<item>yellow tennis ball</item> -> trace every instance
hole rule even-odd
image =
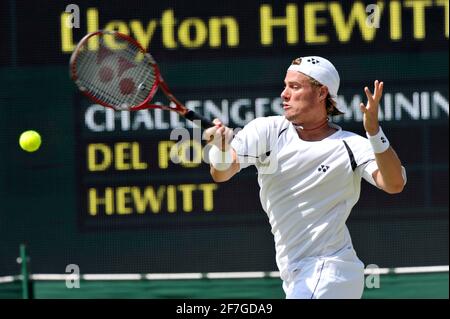
[[[19,142],[19,143],[22,149],[28,152],[33,152],[39,149],[39,148],[41,144],[41,137],[39,133],[35,131],[31,130],[29,130],[24,132],[20,135]]]

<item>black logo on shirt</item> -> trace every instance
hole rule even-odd
[[[320,165],[320,167],[318,169],[319,172],[321,172],[325,173],[330,167],[326,165]]]

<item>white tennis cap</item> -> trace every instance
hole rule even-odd
[[[338,73],[336,69],[332,63],[326,59],[322,57],[316,56],[308,56],[300,58],[300,64],[293,64],[289,66],[288,71],[297,71],[309,76],[319,82],[323,85],[327,86],[331,97],[337,104],[337,95],[340,83],[340,78]]]

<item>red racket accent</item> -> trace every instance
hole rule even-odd
[[[70,61],[70,70],[72,78],[83,94],[96,103],[117,110],[128,110],[132,111],[150,108],[174,111],[191,120],[200,120],[203,127],[213,126],[212,122],[186,108],[181,102],[176,99],[162,78],[157,64],[153,58],[136,40],[129,36],[118,32],[110,31],[97,31],[87,35],[80,41],[72,54]],[[151,104],[150,102],[156,93],[159,86],[172,103],[170,106]]]
[[[104,59],[108,56],[113,54],[110,50],[103,46],[101,46],[98,51],[97,56],[97,64],[101,64]]]

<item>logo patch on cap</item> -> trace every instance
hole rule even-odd
[[[313,58],[309,58],[308,57],[307,62],[309,62],[313,64],[320,63],[320,61]]]

